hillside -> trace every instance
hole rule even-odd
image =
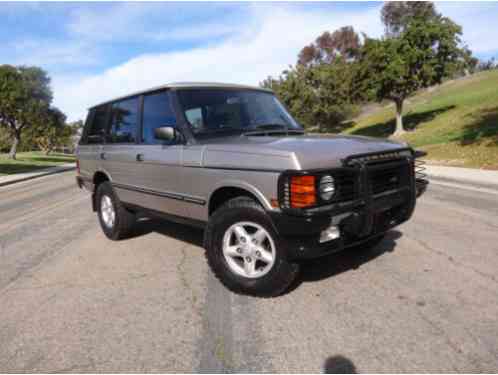
[[[411,98],[405,103],[404,118],[405,128],[411,130],[402,137],[412,145],[429,153],[427,159],[438,163],[459,166],[474,167],[490,169],[498,169],[498,70],[479,73],[462,79],[447,82],[435,88],[422,92]],[[350,134],[386,137],[393,132],[394,125],[394,108],[391,104],[354,121],[353,126],[343,132]]]

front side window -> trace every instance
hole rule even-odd
[[[89,127],[88,133],[86,137],[87,139],[87,143],[91,144],[102,143],[105,132],[106,124],[107,117],[108,105],[102,105],[91,110],[88,116],[91,123]]]
[[[154,129],[165,126],[176,127],[176,117],[172,106],[170,93],[167,91],[163,91],[152,94],[145,95],[143,105],[143,142],[147,144],[162,144],[165,142],[154,137]]]
[[[190,125],[194,134],[202,134],[217,133],[221,131],[252,131],[262,129],[281,129],[302,130],[300,126],[289,114],[272,93],[257,90],[243,89],[184,89],[177,92],[186,118]]]
[[[110,143],[134,143],[136,138],[136,133],[138,122],[138,97],[128,99],[114,103],[111,108],[111,122],[110,129],[107,141]]]

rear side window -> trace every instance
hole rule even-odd
[[[88,132],[86,138],[86,143],[90,144],[101,143],[103,142],[103,137],[105,133],[108,105],[102,105],[91,110],[88,116],[89,123],[89,127]]]
[[[111,109],[111,120],[109,132],[107,139],[107,143],[134,143],[136,139],[136,134],[138,122],[138,97],[133,98],[113,103]]]
[[[147,144],[163,144],[164,141],[155,139],[154,134],[154,129],[163,126],[169,126],[176,127],[176,119],[172,105],[170,93],[167,90],[144,96],[143,109],[143,142]]]

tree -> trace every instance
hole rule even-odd
[[[402,33],[413,19],[423,19],[428,21],[438,17],[434,4],[432,2],[424,1],[411,1],[407,2],[399,1],[394,1],[390,2],[385,2],[381,12],[381,19],[385,27],[386,36],[395,37]]]
[[[352,26],[345,26],[331,33],[327,31],[322,34],[316,39],[314,43],[304,47],[299,54],[298,59],[298,64],[307,66],[322,63],[332,63],[337,57],[341,56],[349,61],[354,59],[356,57],[361,45],[359,36],[354,30]]]
[[[276,80],[270,78],[264,81],[261,85],[272,89],[297,120],[307,128],[316,127],[320,132],[341,130],[342,122],[358,110],[357,104],[364,99],[368,92],[357,79],[358,64],[346,62],[345,58],[339,56],[331,63],[322,63],[308,67],[299,65],[284,72],[280,79]]]
[[[27,136],[31,138],[33,143],[35,143],[47,156],[56,146],[67,145],[71,144],[71,137],[73,133],[72,129],[73,128],[66,124],[66,115],[56,107],[50,107],[39,120],[35,126],[31,127],[27,133]]]
[[[359,67],[356,61],[361,47],[360,38],[351,26],[347,26],[332,32],[324,32],[312,43],[303,48],[298,57],[298,64],[283,72],[279,79],[274,79],[270,77],[261,83],[264,87],[271,88],[286,106],[294,117],[306,127],[316,127],[321,131],[340,131],[345,119],[357,112],[359,103],[367,98],[370,93],[364,85],[362,80],[358,79]]]
[[[394,38],[389,37],[379,40],[367,39],[361,54],[362,71],[368,72],[370,78],[369,85],[374,89],[378,100],[387,99],[393,100],[396,106],[396,125],[395,136],[403,133],[402,113],[404,100],[418,89],[441,83],[442,79],[447,76],[449,72],[454,71],[454,67],[459,61],[463,52],[459,48],[461,28],[448,18],[439,16],[435,18],[415,18],[410,21],[398,37]]]
[[[30,126],[34,126],[37,122],[47,111],[52,100],[52,93],[49,85],[50,79],[45,71],[36,67],[16,67],[8,65],[2,65],[0,68],[0,127],[7,129],[12,140],[9,156],[12,160],[16,158],[17,147],[21,140],[22,131]]]

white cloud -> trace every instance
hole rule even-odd
[[[67,113],[71,120],[83,117],[87,107],[113,97],[174,81],[214,81],[249,84],[256,85],[269,75],[277,76],[290,64],[295,62],[299,50],[314,39],[324,30],[333,30],[346,25],[353,25],[357,31],[365,31],[370,36],[375,37],[382,34],[382,26],[379,19],[379,6],[356,12],[342,12],[294,7],[287,7],[281,4],[273,5],[253,5],[248,16],[248,22],[240,26],[236,34],[215,45],[178,52],[145,55],[139,56],[99,74],[76,78],[68,77],[54,77],[55,105]],[[216,26],[223,28],[223,24]]]
[[[99,62],[98,58],[99,54],[95,48],[92,48],[91,44],[80,41],[41,40],[26,39],[22,40],[14,41],[9,44],[9,55],[10,63],[17,65],[40,65],[44,67],[61,66],[68,66],[77,67],[93,65]]]
[[[72,12],[67,27],[70,32],[82,38],[90,39],[107,40],[128,38],[134,34],[140,34],[139,24],[137,21],[149,12],[150,8],[138,3],[115,3],[108,7],[88,8],[78,8]]]
[[[123,3],[115,3],[93,7],[78,8],[72,11],[66,26],[68,31],[75,36],[89,40],[114,42],[123,41],[127,42],[131,40],[138,41],[148,39],[155,41],[168,40],[188,40],[222,36],[232,32],[238,25],[232,19],[232,26],[227,19],[224,24],[210,22],[212,19],[217,20],[226,6],[222,4],[205,4],[201,5],[192,3],[181,4],[169,3],[146,3],[127,2]],[[230,10],[241,9],[231,5]]]

